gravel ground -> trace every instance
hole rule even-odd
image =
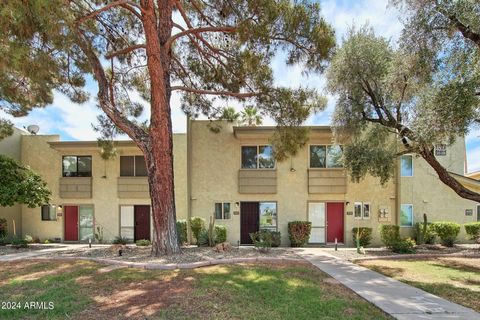
[[[89,257],[110,259],[135,262],[150,262],[168,264],[188,263],[218,259],[257,257],[299,258],[301,257],[288,248],[272,248],[270,252],[266,253],[261,252],[252,247],[234,247],[228,251],[220,253],[209,247],[186,247],[182,248],[181,253],[176,255],[156,257],[151,257],[151,247],[137,247],[134,245],[128,245],[123,248],[122,256],[118,255],[119,246],[113,244],[111,247],[95,248],[81,248],[73,250],[50,253],[49,256],[64,257]]]
[[[456,245],[451,248],[437,244],[435,245],[423,245],[417,246],[416,254],[453,254],[478,255],[480,252],[478,244],[462,244]],[[346,260],[353,260],[368,257],[380,257],[384,256],[399,255],[384,247],[382,248],[365,248],[365,254],[360,254],[356,252],[356,248],[340,248],[336,251],[332,248],[323,248],[326,252],[330,254]]]

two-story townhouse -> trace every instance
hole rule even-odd
[[[381,245],[378,228],[382,224],[399,224],[404,235],[411,235],[415,222],[422,221],[425,212],[430,221],[449,220],[465,223],[480,220],[476,203],[461,198],[439,181],[435,173],[421,158],[406,155],[399,159],[394,178],[382,187],[378,179],[368,176],[358,183],[352,182],[340,161],[342,148],[334,144],[331,128],[327,126],[311,126],[308,144],[293,157],[281,162],[275,161],[269,141],[275,127],[241,127],[222,121],[220,132],[212,132],[209,121],[189,121],[186,134],[174,134],[174,159],[177,218],[182,219],[198,215],[208,221],[210,217],[215,217],[216,223],[225,225],[228,230],[228,241],[235,244],[250,244],[249,233],[262,229],[281,231],[283,244],[288,245],[287,223],[296,220],[308,220],[312,222],[311,245],[337,242],[352,245],[352,227],[373,227],[373,244]],[[20,161],[30,166],[44,178],[52,191],[51,204],[33,209],[18,205],[22,235],[28,234],[42,238],[57,238],[63,241],[84,241],[102,229],[105,240],[111,240],[118,235],[134,239],[150,238],[152,227],[145,164],[139,149],[130,141],[117,141],[118,156],[105,162],[95,141],[59,141],[59,136],[23,135],[19,138],[13,137],[7,138],[5,144],[20,144]],[[465,145],[462,138],[452,146],[438,149],[437,158],[466,185],[480,192],[480,182],[463,176],[465,161]],[[0,208],[0,217],[4,216],[5,208]]]

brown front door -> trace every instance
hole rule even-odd
[[[344,233],[344,203],[327,203],[327,242],[335,242],[336,238],[338,243],[344,241],[343,237]]]
[[[150,241],[150,206],[146,205],[135,205],[134,208],[134,241],[145,239]]]
[[[240,214],[241,224],[241,244],[252,244],[251,238],[250,238],[249,234],[253,232],[257,232],[259,229],[259,202],[241,202]]]
[[[78,206],[65,206],[64,209],[64,224],[65,222],[64,231],[64,240],[67,241],[78,241]]]

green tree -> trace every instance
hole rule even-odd
[[[0,175],[2,182],[0,185],[0,206],[11,206],[15,204],[24,204],[31,208],[49,203],[49,198],[51,194],[46,184],[39,175],[32,171],[29,167],[20,165],[14,159],[0,154]]]
[[[0,2],[0,56],[0,108],[14,115],[24,115],[33,108],[45,106],[52,102],[53,90],[59,90],[77,102],[83,102],[89,97],[85,89],[86,78],[92,75],[98,86],[97,102],[104,114],[103,119],[111,121],[116,128],[130,137],[142,151],[146,161],[152,206],[154,231],[152,250],[154,254],[179,252],[176,236],[170,99],[173,92],[182,93],[182,108],[187,115],[195,117],[201,114],[211,119],[219,118],[221,111],[213,104],[214,98],[239,100],[246,104],[255,104],[264,114],[272,116],[279,126],[287,126],[304,121],[310,112],[324,107],[315,91],[301,88],[292,90],[274,87],[271,60],[280,49],[286,53],[288,64],[301,64],[311,71],[323,71],[334,47],[334,32],[321,16],[320,5],[307,1],[271,0],[120,0],[107,2],[96,0],[29,0],[22,2],[8,0]],[[143,109],[143,104],[129,99],[134,91],[149,103],[150,119],[143,123],[137,120]],[[108,128],[102,132],[107,140],[112,138]]]
[[[253,106],[246,106],[242,112],[241,111],[242,124],[246,126],[252,126],[261,125],[263,120],[261,115],[258,113],[258,109]]]
[[[354,180],[358,180],[369,173],[380,178],[383,184],[393,175],[397,157],[406,153],[416,154],[424,159],[437,173],[441,181],[452,189],[461,197],[479,202],[480,195],[463,186],[439,163],[434,154],[435,144],[452,144],[458,136],[467,133],[470,125],[474,123],[478,114],[479,99],[476,93],[478,89],[478,70],[463,68],[461,76],[454,73],[448,75],[444,68],[449,68],[448,63],[456,64],[456,61],[445,61],[439,65],[433,61],[448,58],[439,54],[433,59],[433,51],[421,50],[411,50],[403,41],[398,48],[394,48],[386,39],[376,36],[370,28],[366,27],[357,30],[351,30],[334,57],[327,73],[329,91],[338,95],[333,121],[337,139],[345,143],[344,162]],[[472,47],[474,54],[468,58],[478,61],[479,56],[477,47]]]
[[[228,107],[224,109],[223,110],[220,119],[226,120],[230,122],[235,122],[239,120],[240,116],[240,114],[232,107]]]

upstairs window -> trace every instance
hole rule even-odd
[[[413,175],[413,160],[412,155],[405,155],[401,156],[401,176],[404,177],[412,177]]]
[[[143,156],[120,156],[120,176],[125,177],[140,176],[142,177],[147,176],[147,172],[146,167],[145,160]]]
[[[62,162],[63,172],[63,177],[92,177],[92,156],[63,156]]]
[[[341,159],[343,154],[343,150],[341,146],[337,145],[310,145],[310,168],[342,168],[343,166]]]
[[[222,220],[229,219],[231,218],[231,214],[230,207],[231,209],[230,203],[226,203],[218,202],[220,203],[215,203],[215,219],[218,220]]]
[[[54,206],[50,205],[42,205],[41,208],[41,220],[44,221],[54,221],[57,219],[56,214],[56,209]]]
[[[242,146],[242,169],[271,169],[275,168],[275,160],[273,154],[273,150],[272,146],[266,145],[259,146]]]

